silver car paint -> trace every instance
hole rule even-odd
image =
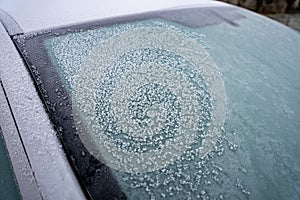
[[[0,114],[0,121],[3,133],[9,135],[5,138],[10,137],[15,137],[13,142],[7,141],[9,148],[12,148],[11,152],[17,151],[14,147],[16,143],[22,141],[28,157],[32,172],[29,171],[27,160],[22,163],[25,171],[24,174],[18,175],[20,178],[28,172],[29,175],[27,180],[33,180],[30,174],[34,174],[39,191],[43,199],[85,199],[84,195],[68,162],[58,140],[42,103],[38,95],[33,83],[25,66],[10,38],[1,23],[0,25],[0,61],[0,77],[6,93],[6,97],[8,102],[21,138],[16,137],[16,130],[10,131],[5,128],[5,123],[9,123],[9,116],[3,114],[7,111],[7,107],[1,106]],[[38,199],[36,192],[29,196],[21,190],[24,199]],[[19,160],[24,159],[24,153],[22,153],[14,155],[17,162],[13,164],[15,169]],[[4,97],[3,92],[0,93],[2,102]],[[31,190],[35,191],[33,183]],[[27,183],[25,182],[17,182],[20,184]],[[8,136],[13,133],[13,136]]]

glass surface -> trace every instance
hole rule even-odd
[[[195,8],[146,14],[55,30],[48,33],[15,38],[20,48],[25,50],[28,64],[74,168],[88,195],[95,199],[111,198],[146,199],[299,199],[300,157],[296,155],[300,150],[300,72],[298,51],[300,47],[300,37],[299,33],[266,19],[245,11],[233,8]]]
[[[14,174],[12,168],[8,155],[5,145],[2,133],[0,127],[0,199],[7,200],[11,200],[20,199],[19,194],[18,187],[16,183],[14,178]]]

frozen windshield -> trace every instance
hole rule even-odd
[[[26,58],[40,91],[72,164],[88,195],[94,199],[112,198],[145,199],[264,199],[300,198],[299,188],[300,160],[298,156],[300,137],[300,78],[299,57],[300,37],[298,33],[250,13],[232,8],[196,8],[135,16],[82,25],[18,38],[19,43],[26,52]]]

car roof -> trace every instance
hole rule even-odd
[[[41,0],[0,0],[0,8],[6,12],[18,25],[23,33],[26,33],[58,27],[75,24],[91,21],[119,16],[134,14],[158,10],[171,9],[181,7],[190,7],[195,6],[199,7],[218,6],[225,6],[228,5],[220,2],[208,0],[166,0],[162,1],[158,0],[124,0],[120,1],[114,0],[87,0],[83,1],[75,0],[53,0],[49,1]]]

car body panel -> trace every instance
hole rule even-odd
[[[15,137],[17,138],[8,138],[6,142],[11,156],[16,156],[12,164],[14,167],[19,184],[28,184],[27,189],[20,185],[20,189],[24,199],[39,199],[39,193],[43,199],[83,199],[84,195],[82,192],[73,172],[70,167],[58,140],[42,103],[38,95],[33,82],[18,52],[3,26],[0,24],[0,53],[0,74],[2,85],[5,91],[5,95],[1,90],[1,100],[4,101],[5,96],[9,103],[10,109],[13,114],[13,121],[9,115],[3,115],[8,112],[6,104],[1,104],[1,116],[0,121],[3,134],[8,137]],[[20,145],[20,141],[26,150],[20,147],[18,151],[16,146]],[[32,190],[33,194],[27,194]],[[14,120],[15,126],[11,125]],[[31,176],[34,174],[35,181]],[[24,167],[21,170],[17,167]],[[38,183],[35,186],[34,182]],[[17,136],[18,132],[20,137]],[[24,158],[24,152],[26,155]]]
[[[0,92],[0,124],[4,140],[5,140],[7,150],[11,161],[17,183],[18,182],[20,193],[23,199],[32,199],[30,198],[38,199],[42,199],[38,190],[38,186],[37,185],[29,162],[21,140],[19,136],[19,133],[14,121],[5,93],[1,83]],[[7,176],[11,176],[8,173]]]
[[[9,35],[14,35],[21,34],[22,32],[22,31],[18,25],[11,16],[6,13],[5,11],[0,8],[0,20],[4,26],[7,31]]]

